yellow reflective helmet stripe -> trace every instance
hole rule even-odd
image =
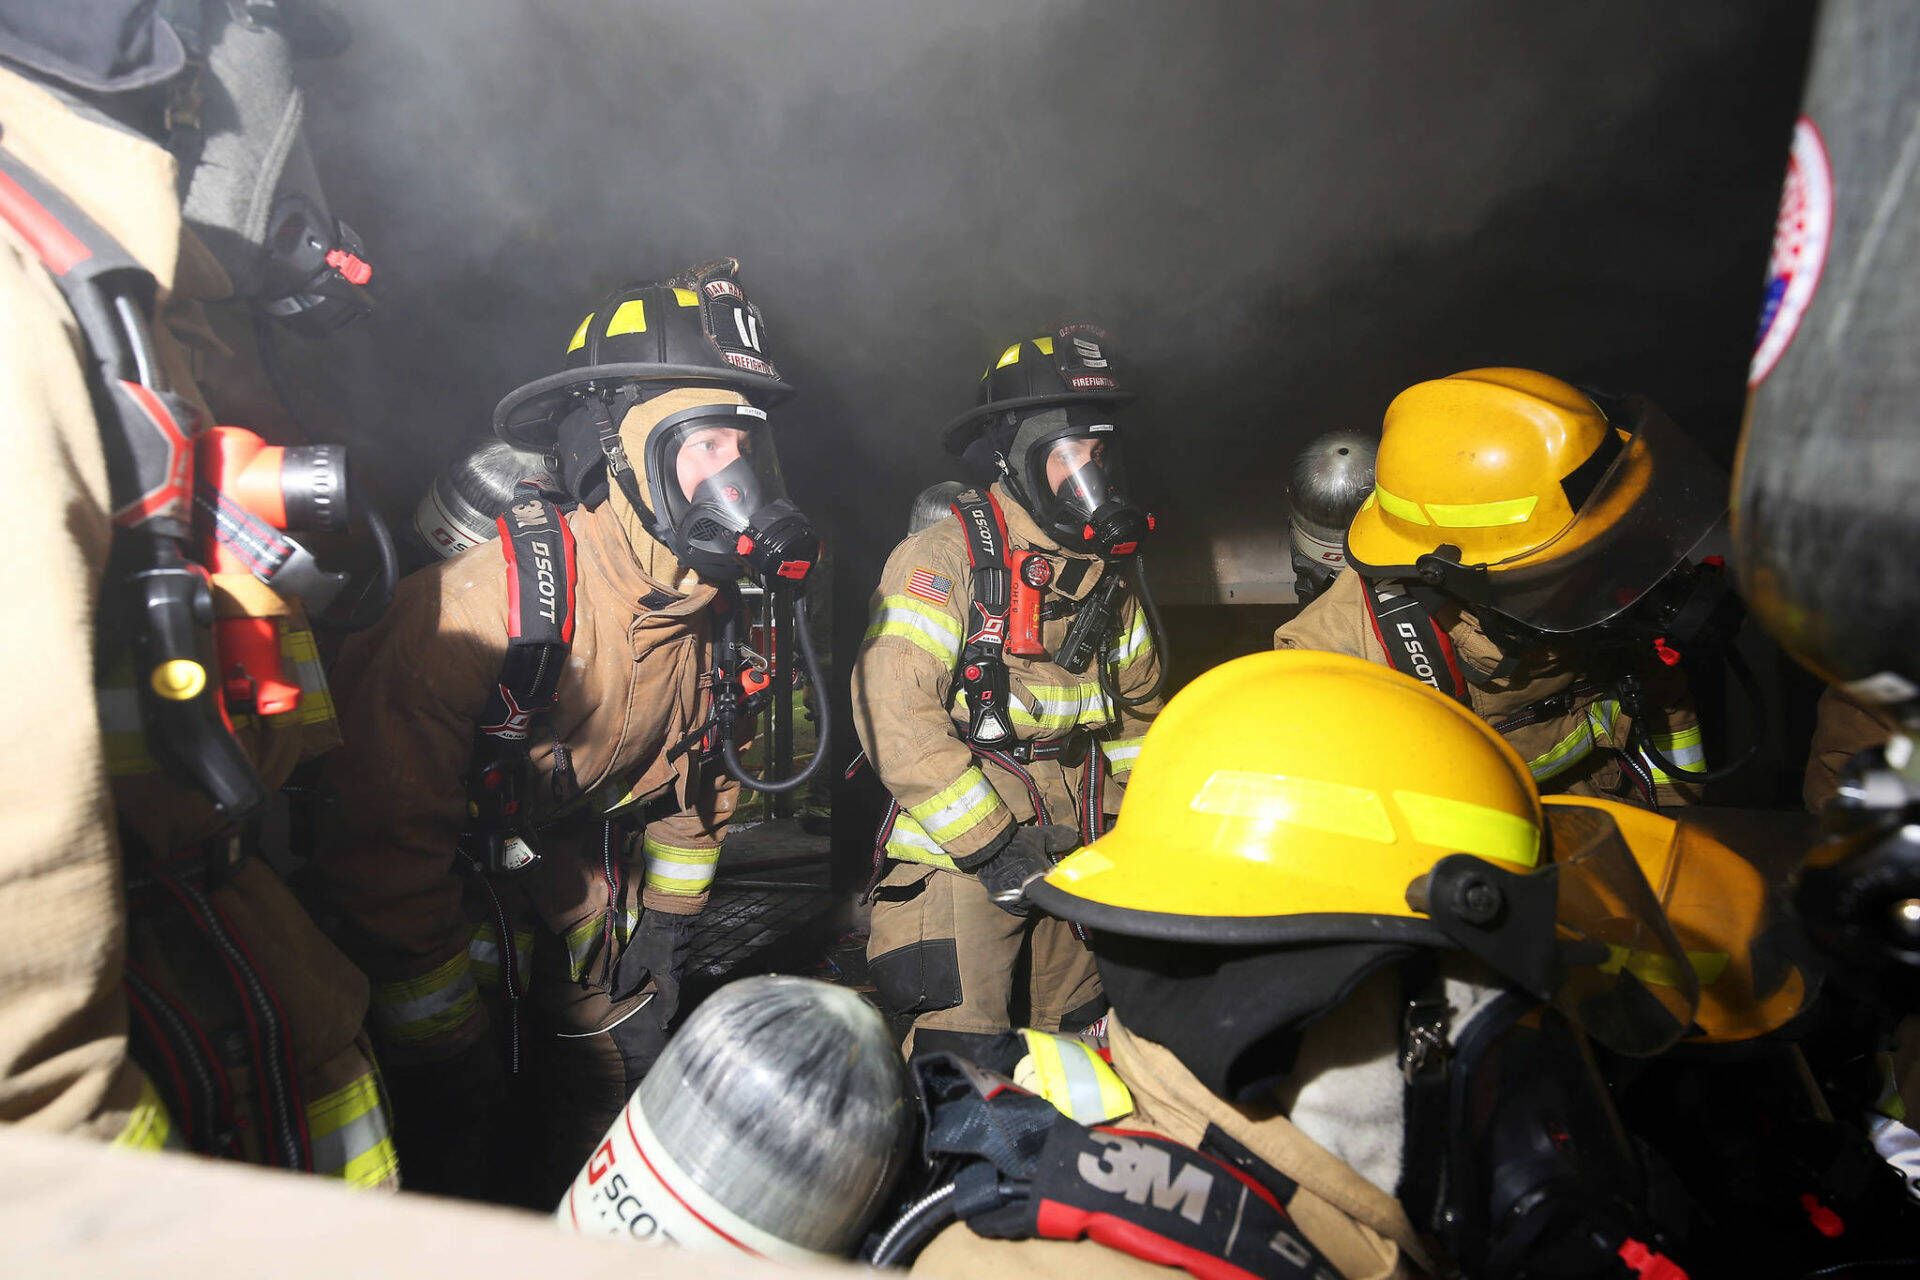
[[[1408,522],[1424,526],[1430,523],[1418,503],[1399,497],[1376,485],[1374,492],[1380,507],[1391,515]]]
[[[994,814],[1004,810],[1004,804],[979,767],[970,765],[950,784],[923,802],[904,808],[905,815],[911,817],[926,834],[942,845],[960,837]]]
[[[468,953],[463,949],[428,973],[409,979],[373,984],[370,993],[369,1021],[387,1040],[404,1045],[416,1045],[454,1031],[479,1012],[479,1002]]]
[[[1457,504],[1421,503],[1396,495],[1376,484],[1374,494],[1381,508],[1391,515],[1413,524],[1454,528],[1488,528],[1525,522],[1531,518],[1539,500],[1537,495],[1480,503]]]
[[[1188,804],[1192,811],[1265,823],[1282,823],[1387,844],[1396,842],[1396,831],[1380,797],[1368,789],[1318,779],[1233,770],[1215,770]]]
[[[1400,837],[1382,796],[1366,788],[1318,779],[1232,770],[1215,770],[1189,804],[1193,811],[1263,823],[1281,823],[1386,845],[1395,843]],[[1445,849],[1531,866],[1538,861],[1540,832],[1527,818],[1470,802],[1408,790],[1394,790],[1392,797],[1413,840]]]
[[[1616,974],[1624,970],[1647,983],[1672,988],[1682,988],[1685,979],[1674,958],[1666,954],[1636,950],[1608,944],[1609,959],[1596,967],[1601,973]],[[1700,985],[1709,986],[1720,978],[1730,961],[1729,953],[1714,951],[1686,951],[1686,959]]]
[[[1540,828],[1524,817],[1466,801],[1424,793],[1396,790],[1392,794],[1414,838],[1424,843],[1482,857],[1492,858],[1531,867],[1539,861]]]
[[[1005,350],[995,365],[996,369],[1018,362],[1020,358],[1020,344],[1016,343]]]
[[[1435,526],[1457,528],[1487,528],[1510,524],[1523,523],[1530,519],[1539,501],[1537,494],[1519,498],[1472,504],[1444,504],[1429,502],[1424,504],[1425,511]]]
[[[686,308],[694,307],[699,305],[698,295],[692,290],[675,286],[674,292],[678,306]]]
[[[585,346],[588,330],[594,318],[594,313],[590,312],[580,323],[567,348],[568,354]]]
[[[647,324],[644,299],[632,298],[621,303],[609,319],[605,334],[609,337],[625,334],[646,332]]]
[[[310,1102],[307,1111],[315,1174],[339,1178],[353,1187],[368,1188],[384,1185],[396,1176],[399,1164],[377,1075],[370,1071],[345,1086]]]
[[[718,846],[701,847],[675,845],[647,836],[642,841],[647,865],[645,884],[647,888],[663,893],[679,896],[697,896],[707,891],[716,873],[719,850]]]
[[[168,1110],[150,1080],[142,1076],[139,1095],[122,1129],[111,1141],[110,1146],[124,1149],[148,1151],[167,1149],[181,1149],[183,1145],[175,1130]]]
[[[957,660],[961,647],[961,624],[949,615],[929,604],[903,595],[884,597],[877,606],[862,644],[882,638],[897,638],[914,645],[950,666]]]
[[[1041,1096],[1069,1118],[1086,1126],[1113,1121],[1132,1112],[1135,1106],[1126,1085],[1092,1046],[1076,1037],[1025,1029],[1021,1031],[1028,1053],[1014,1070],[1015,1083]]]
[[[1050,356],[1054,354],[1054,344],[1052,336],[1040,336],[1032,340],[1036,348],[1043,354]]]

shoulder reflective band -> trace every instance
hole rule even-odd
[[[882,638],[897,638],[913,645],[950,667],[957,659],[961,648],[961,623],[950,614],[929,603],[904,595],[884,596],[876,608],[862,642],[866,644]]]
[[[1091,1045],[1077,1037],[1024,1029],[1020,1032],[1028,1053],[1014,1069],[1014,1083],[1039,1094],[1069,1118],[1088,1125],[1109,1122],[1130,1114],[1134,1108],[1130,1092],[1110,1065]]]
[[[1484,528],[1525,522],[1531,517],[1538,503],[1537,495],[1481,503],[1461,504],[1420,503],[1396,495],[1376,485],[1375,493],[1381,508],[1390,514],[1409,523],[1454,528]]]
[[[1189,805],[1192,811],[1262,823],[1276,822],[1382,844],[1396,843],[1400,836],[1384,798],[1369,789],[1322,780],[1246,771],[1220,770],[1213,773]],[[1527,818],[1466,801],[1423,793],[1396,790],[1390,794],[1408,836],[1415,840],[1449,850],[1533,867],[1538,861],[1540,832]]]

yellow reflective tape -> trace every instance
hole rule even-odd
[[[898,860],[931,866],[950,871],[958,871],[952,859],[906,812],[896,815],[895,824],[888,835],[885,850],[888,856]]]
[[[1101,746],[1111,770],[1116,774],[1128,771],[1133,767],[1140,753],[1144,740],[1144,736],[1103,742]]]
[[[1076,1037],[1025,1029],[1021,1030],[1028,1052],[1025,1060],[1015,1068],[1016,1083],[1039,1094],[1066,1116],[1084,1125],[1105,1123],[1130,1113],[1134,1106],[1129,1090],[1092,1046]]]
[[[1282,823],[1389,845],[1398,837],[1381,798],[1374,791],[1323,780],[1235,770],[1216,770],[1189,804],[1193,811],[1254,821]]]
[[[1593,725],[1590,719],[1583,721],[1546,752],[1528,762],[1529,771],[1536,782],[1544,781],[1560,773],[1589,754],[1595,745]]]
[[[671,845],[648,836],[643,839],[643,847],[647,860],[645,887],[661,892],[686,897],[699,896],[707,891],[716,873],[720,850],[718,846],[700,847]]]
[[[633,298],[621,303],[609,320],[605,336],[610,337],[630,333],[639,333],[647,331],[647,324],[643,299]]]
[[[970,765],[949,785],[922,802],[906,807],[904,811],[934,840],[943,843],[959,838],[1005,806],[978,766]]]
[[[1381,507],[1388,513],[1407,522],[1425,526],[1430,523],[1422,511],[1419,504],[1392,494],[1377,485],[1374,492]]]
[[[469,954],[463,949],[428,973],[409,979],[373,984],[370,993],[369,1019],[386,1038],[404,1044],[417,1044],[451,1032],[476,1015],[479,1007]]]
[[[698,307],[699,301],[697,294],[692,290],[675,286],[674,292],[678,305],[683,308]]]
[[[1416,840],[1451,850],[1528,866],[1536,865],[1539,857],[1540,829],[1527,818],[1466,801],[1423,793],[1395,790],[1392,796],[1407,824],[1410,833]]]
[[[582,348],[585,344],[589,327],[594,319],[594,313],[589,313],[580,323],[567,349],[568,353]]]
[[[1031,340],[1041,353],[1050,356],[1054,354],[1054,344],[1051,336],[1041,336]]]
[[[1635,950],[1615,945],[1608,945],[1609,959],[1597,967],[1600,972],[1612,974],[1625,970],[1649,984],[1678,988],[1683,987],[1683,975],[1677,961],[1668,954]],[[1718,980],[1731,960],[1728,953],[1713,951],[1686,951],[1686,960],[1701,986],[1709,986]]]
[[[1017,362],[1020,358],[1020,344],[1016,343],[1005,350],[995,365],[996,370]]]
[[[111,1141],[110,1146],[124,1149],[150,1151],[162,1150],[169,1145],[173,1130],[170,1114],[151,1082],[143,1076],[139,1095],[121,1131]]]
[[[1537,505],[1537,494],[1520,498],[1473,504],[1444,504],[1429,502],[1423,505],[1434,525],[1453,528],[1485,528],[1525,522],[1531,517]]]
[[[377,1187],[391,1180],[398,1170],[398,1157],[391,1138],[387,1115],[376,1075],[370,1071],[349,1084],[310,1103],[307,1112],[316,1174],[340,1178],[352,1187]]]
[[[885,637],[903,639],[949,665],[957,658],[961,647],[961,623],[939,609],[906,596],[889,596],[882,599],[863,638],[863,644]]]

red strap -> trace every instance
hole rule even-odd
[[[50,272],[63,276],[70,270],[93,256],[88,248],[11,177],[0,173],[0,215],[24,238]]]

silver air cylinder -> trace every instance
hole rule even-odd
[[[909,514],[908,535],[916,533],[952,515],[951,504],[970,486],[958,481],[942,481],[928,487],[916,495]]]
[[[877,1010],[849,990],[808,978],[756,976],[730,984],[702,1003],[673,1039],[583,1168],[556,1212],[559,1222],[575,1231],[699,1249],[740,1250],[780,1259],[849,1257],[907,1159],[912,1131],[910,1091],[896,1045]]]
[[[1303,604],[1320,594],[1346,565],[1344,546],[1346,529],[1374,486],[1375,439],[1355,432],[1330,432],[1311,440],[1296,456],[1290,469],[1288,489],[1291,556],[1296,575],[1296,593]]]
[[[516,483],[546,474],[545,460],[539,454],[523,451],[499,440],[487,440],[439,472],[416,508],[412,526],[426,547],[446,559],[497,536],[496,519],[510,505]]]

